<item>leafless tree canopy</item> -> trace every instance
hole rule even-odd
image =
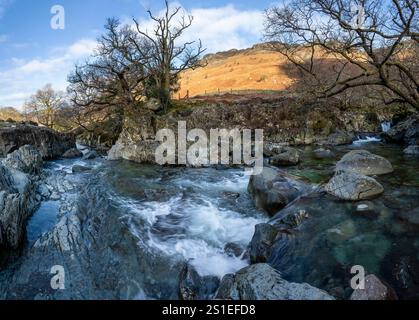
[[[62,92],[56,91],[52,88],[51,84],[47,84],[44,88],[40,89],[26,102],[24,107],[26,112],[29,113],[35,117],[38,123],[39,123],[50,128],[54,128],[55,122],[55,116],[57,111],[63,107],[65,103],[64,96]]]
[[[386,103],[401,102],[419,109],[419,61],[419,2],[415,0],[393,0],[389,1],[375,0],[291,0],[284,5],[272,7],[266,11],[266,38],[275,42],[275,49],[281,53],[295,66],[311,77],[318,87],[318,94],[322,96],[333,96],[352,88],[368,86],[372,88],[377,88]],[[334,76],[326,80],[315,62],[320,59],[334,59]]]

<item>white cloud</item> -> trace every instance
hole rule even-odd
[[[96,41],[88,39],[83,39],[65,48],[56,48],[48,58],[34,58],[30,60],[17,59],[15,58],[10,59],[10,67],[5,70],[0,70],[0,106],[12,106],[20,108],[26,99],[38,89],[50,82],[56,90],[65,90],[67,86],[67,75],[73,70],[75,62],[91,54],[96,46]]]
[[[224,7],[200,9],[202,8],[191,9],[189,12],[183,9],[184,12],[193,16],[194,20],[192,26],[186,30],[183,37],[180,41],[193,41],[201,38],[204,47],[207,48],[207,53],[214,53],[220,51],[225,51],[233,48],[238,49],[246,48],[261,40],[263,29],[263,20],[264,22],[263,12],[258,10],[239,10],[233,5],[222,6]],[[143,30],[153,31],[153,22],[149,19],[138,21]],[[181,6],[177,3],[172,3],[171,6]],[[158,14],[163,14],[163,11]]]

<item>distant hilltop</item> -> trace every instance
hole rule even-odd
[[[1,107],[0,105],[0,120],[5,121],[9,120],[18,121],[22,121],[24,118],[22,114],[19,111],[12,107]]]
[[[277,52],[271,50],[273,43],[259,43],[250,48],[238,50],[234,49],[204,56],[203,60],[206,64],[206,66],[193,70],[188,70],[182,73],[180,79],[180,90],[174,98],[182,98],[188,95],[191,97],[199,95],[208,95],[226,92],[247,91],[256,91],[285,90],[293,84],[293,80],[283,67],[287,62],[285,58]]]

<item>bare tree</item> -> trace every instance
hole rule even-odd
[[[418,60],[419,46],[419,33],[418,0],[393,0],[389,1],[371,0],[292,0],[281,6],[274,6],[266,11],[266,38],[275,42],[274,47],[302,72],[310,76],[319,89],[318,94],[324,98],[340,94],[350,89],[362,87],[379,88],[379,92],[386,103],[402,102],[419,110],[419,64]],[[326,80],[322,72],[318,60],[333,60],[334,76]]]
[[[153,80],[157,90],[157,95],[161,102],[165,110],[169,107],[171,96],[179,75],[183,71],[187,69],[193,69],[201,66],[199,59],[204,51],[201,40],[178,43],[186,30],[193,24],[193,17],[190,15],[186,15],[181,12],[182,8],[178,7],[171,9],[168,0],[165,0],[165,12],[161,17],[154,15],[149,9],[148,13],[150,18],[154,23],[154,28],[152,32],[143,29],[137,20],[133,19],[137,33],[141,36],[148,40],[152,48],[153,55],[150,64],[150,69]]]
[[[54,128],[55,122],[55,115],[57,111],[64,105],[64,95],[61,91],[56,91],[53,89],[51,84],[47,84],[44,88],[38,90],[25,104],[25,110],[30,113],[34,115],[38,123],[39,123],[50,128]]]

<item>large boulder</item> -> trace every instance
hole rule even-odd
[[[373,154],[368,151],[364,150],[355,150],[348,153],[337,163],[336,167],[336,171],[346,170],[350,170],[358,173],[364,175],[370,176],[387,174],[393,172],[394,170],[390,162],[384,158],[380,156]]]
[[[30,174],[35,174],[39,172],[43,164],[42,156],[36,148],[30,145],[26,145],[15,151],[7,155],[7,158],[3,162],[5,166]]]
[[[284,172],[270,167],[264,167],[264,168],[261,174],[252,176],[249,183],[248,190],[257,208],[266,212],[272,216],[292,201],[303,194],[311,190],[311,187],[300,179]]]
[[[292,166],[296,165],[300,163],[300,153],[297,149],[288,147],[284,147],[275,155],[269,160],[270,164],[277,166]]]
[[[249,247],[249,251],[250,259],[251,263],[262,263],[267,262],[270,256],[271,252],[271,248],[277,237],[279,233],[278,229],[271,225],[266,223],[256,225],[254,235],[250,243]]]
[[[350,300],[398,300],[397,296],[393,289],[388,285],[383,283],[379,278],[372,274],[365,276],[365,289],[356,289],[351,296]]]
[[[328,193],[337,197],[344,200],[358,201],[360,200],[371,199],[385,192],[383,186],[374,179],[360,174],[353,171],[344,170],[336,173],[336,174],[328,183],[325,188]]]
[[[0,247],[14,249],[18,249],[24,238],[27,220],[36,208],[38,204],[35,196],[34,185],[33,181],[24,173],[12,168],[10,169],[0,164]]]
[[[301,284],[288,282],[282,278],[280,273],[267,264],[253,264],[241,270],[234,275],[228,275],[224,277],[216,296],[217,299],[232,300],[334,300],[334,298],[324,291],[311,286],[305,283]]]
[[[407,145],[419,145],[419,115],[417,114],[410,117],[405,120],[400,122],[392,128],[387,132],[383,134],[384,139],[388,142],[392,142]]]
[[[26,145],[32,145],[39,151],[43,159],[51,159],[59,157],[66,151],[71,148],[75,147],[75,137],[72,135],[68,135],[55,132],[55,131],[45,127],[40,127],[29,125],[18,125],[15,127],[10,127],[0,128],[0,156],[5,157],[10,153]]]

